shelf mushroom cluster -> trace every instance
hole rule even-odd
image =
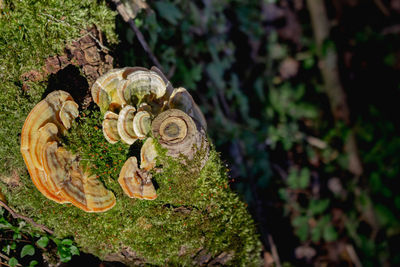
[[[38,103],[29,114],[24,124],[21,135],[21,152],[33,183],[42,194],[48,198],[58,203],[70,203],[79,208],[87,212],[102,212],[108,210],[114,206],[116,202],[114,194],[106,189],[103,184],[87,171],[80,166],[78,157],[59,145],[59,140],[60,134],[64,134],[71,126],[72,121],[78,116],[78,105],[73,99],[69,93],[62,91],[54,91],[48,95],[45,99]]]
[[[136,157],[131,157],[123,164],[118,181],[126,195],[132,198],[152,200],[157,197],[150,170],[155,167],[157,154],[153,138],[157,138],[162,147],[167,148],[167,154],[173,157],[177,157],[182,154],[191,159],[195,155],[195,150],[205,144],[208,152],[208,146],[205,132],[207,127],[206,122],[203,115],[191,96],[184,88],[174,88],[161,72],[155,66],[150,70],[139,67],[129,67],[121,69],[115,69],[98,78],[91,88],[93,100],[100,108],[105,117],[102,123],[103,133],[107,141],[113,144],[120,141],[130,145],[137,140],[145,140],[140,153],[140,169]],[[103,184],[91,173],[89,168],[82,168],[79,157],[60,145],[60,136],[65,134],[78,114],[78,105],[69,93],[62,91],[54,91],[34,107],[25,121],[21,135],[21,152],[33,183],[44,196],[58,203],[70,203],[87,212],[103,212],[112,208],[116,202],[114,194],[105,188]]]
[[[100,108],[104,114],[103,127],[103,133],[107,141],[112,144],[120,141],[130,145],[136,141],[146,139],[141,149],[141,161],[139,169],[136,157],[130,157],[125,163],[121,170],[118,181],[124,191],[129,197],[134,198],[153,200],[158,196],[151,180],[150,170],[155,167],[157,154],[152,136],[158,139],[161,145],[167,149],[167,154],[173,157],[178,157],[181,153],[191,159],[194,154],[194,146],[200,148],[203,142],[207,142],[205,132],[207,128],[205,119],[201,111],[194,101],[191,95],[183,88],[174,88],[161,71],[154,67],[150,70],[140,67],[128,67],[120,69],[114,69],[97,79],[91,90],[93,100]]]

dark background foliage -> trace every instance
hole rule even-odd
[[[399,263],[399,211],[400,207],[398,155],[399,139],[398,101],[399,97],[399,1],[374,1],[340,0],[326,2],[328,18],[331,25],[330,38],[324,42],[325,50],[332,46],[337,54],[340,80],[347,96],[351,117],[351,124],[335,122],[325,90],[308,7],[306,1],[151,1],[147,2],[154,11],[140,13],[135,22],[144,34],[157,58],[176,86],[184,86],[192,93],[206,115],[209,126],[209,134],[231,170],[231,184],[249,205],[249,209],[257,223],[267,254],[276,246],[281,262],[295,264],[346,264],[382,265]],[[121,41],[118,57],[120,65],[152,65],[129,28],[120,19],[117,24]],[[358,145],[358,150],[364,169],[361,177],[350,172],[347,152],[344,147],[350,131],[354,131]]]

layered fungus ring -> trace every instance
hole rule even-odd
[[[176,143],[181,141],[186,137],[188,128],[187,125],[183,119],[175,117],[170,117],[161,122],[160,129],[160,136],[162,141],[164,141],[172,143]]]
[[[91,89],[91,94],[94,102],[98,105],[103,116],[102,129],[104,137],[109,143],[114,144],[120,141],[130,146],[138,140],[144,140],[140,153],[140,168],[136,157],[132,156],[127,159],[120,172],[118,181],[125,194],[132,198],[152,200],[157,199],[157,193],[153,184],[151,171],[156,165],[157,152],[155,146],[155,138],[159,141],[162,147],[167,148],[167,155],[174,157],[183,155],[191,159],[206,139],[205,131],[207,126],[203,115],[191,96],[185,88],[174,88],[158,68],[152,67],[150,71],[142,67],[127,67],[120,69],[114,69],[103,75],[96,80]],[[103,184],[91,172],[90,168],[83,168],[80,163],[80,157],[73,154],[61,146],[59,141],[60,137],[66,133],[79,113],[78,106],[69,93],[62,91],[56,91],[51,93],[43,100],[37,104],[28,116],[23,127],[21,137],[21,151],[33,182],[40,192],[48,198],[58,203],[69,203],[87,212],[103,212],[112,208],[116,202],[114,194],[105,188]]]

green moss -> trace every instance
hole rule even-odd
[[[201,161],[206,153],[204,149],[198,151],[194,158],[183,164],[183,159],[177,160],[166,156],[165,152],[157,143],[156,145],[161,155],[158,159],[158,166],[162,166],[162,172],[153,172],[154,180],[158,186],[157,192],[158,198],[154,201],[146,201],[130,199],[124,195],[117,181],[119,171],[127,158],[133,155],[138,157],[141,142],[131,150],[128,145],[120,143],[114,145],[108,144],[102,136],[101,125],[101,115],[99,111],[84,112],[65,139],[65,144],[70,150],[79,152],[83,159],[90,158],[90,164],[94,167],[94,171],[116,195],[118,202],[117,206],[103,215],[86,215],[90,217],[101,217],[100,224],[107,222],[103,227],[108,227],[103,232],[105,236],[81,237],[86,243],[88,238],[95,243],[87,246],[92,253],[93,246],[110,234],[116,238],[111,242],[105,241],[102,250],[93,252],[100,255],[118,250],[119,242],[131,247],[143,257],[156,264],[161,264],[167,260],[177,263],[186,260],[190,263],[192,254],[200,248],[205,248],[215,255],[224,251],[235,251],[235,263],[246,263],[250,261],[257,260],[259,245],[254,232],[254,225],[243,204],[235,194],[231,192],[227,183],[228,179],[226,172],[222,167],[218,154],[213,150],[205,167],[200,171]],[[85,228],[91,220],[79,222],[79,227]],[[183,246],[186,251],[186,257],[177,256]],[[94,231],[88,231],[92,236]]]
[[[108,212],[97,214],[86,213],[71,205],[61,205],[48,200],[36,190],[27,175],[22,176],[24,186],[13,190],[3,187],[10,203],[21,212],[54,229],[56,236],[60,238],[72,236],[83,251],[89,252],[101,257],[117,251],[126,246],[130,247],[150,263],[161,264],[167,261],[173,264],[191,263],[192,257],[200,248],[205,249],[215,256],[224,251],[234,251],[233,265],[246,265],[257,262],[259,254],[260,244],[257,238],[252,220],[243,204],[235,194],[231,192],[227,183],[228,179],[226,171],[223,167],[215,150],[211,150],[209,160],[201,171],[190,166],[199,166],[204,150],[199,150],[193,160],[184,164],[177,160],[163,155],[159,158],[159,164],[163,167],[161,172],[154,174],[154,180],[158,185],[158,198],[153,201],[131,199],[124,195],[117,181],[119,172],[127,157],[139,154],[139,149],[131,149],[126,145],[118,143],[114,145],[108,144],[102,136],[101,125],[101,115],[99,111],[85,111],[77,121],[63,141],[64,145],[71,150],[79,153],[83,160],[89,159],[93,170],[104,182],[107,188],[113,191],[117,199],[117,205]],[[183,256],[178,254],[184,248],[185,252]]]
[[[94,24],[105,33],[110,43],[116,43],[117,39],[114,32],[115,24],[115,12],[108,9],[103,1],[53,1],[6,1],[5,6],[0,12],[0,134],[0,157],[3,161],[0,165],[0,174],[9,175],[12,170],[23,171],[23,161],[19,151],[19,135],[26,116],[36,103],[41,100],[47,86],[46,81],[39,83],[29,83],[30,89],[26,94],[21,89],[22,83],[20,79],[21,74],[31,70],[41,70],[47,57],[62,53],[66,43],[79,37],[80,31],[89,27]]]
[[[99,110],[85,111],[73,126],[63,140],[63,145],[81,156],[83,161],[104,183],[106,187],[114,192],[117,200],[116,206],[107,212],[98,214],[86,213],[72,205],[60,205],[45,198],[34,186],[30,179],[19,151],[19,135],[25,118],[34,105],[41,100],[46,88],[46,81],[34,83],[30,83],[30,90],[25,94],[21,89],[20,75],[29,70],[42,68],[45,58],[61,53],[66,43],[78,37],[80,30],[94,23],[106,33],[108,40],[114,42],[116,38],[113,32],[115,14],[107,8],[103,2],[90,1],[62,2],[56,1],[34,2],[7,2],[0,18],[0,77],[2,81],[0,99],[0,157],[2,161],[0,168],[0,176],[8,176],[15,169],[19,175],[22,186],[12,188],[0,182],[0,188],[6,196],[9,203],[16,211],[26,215],[54,230],[57,238],[73,237],[82,250],[102,257],[110,253],[116,252],[125,246],[130,247],[149,263],[161,265],[167,262],[171,264],[192,264],[192,256],[203,248],[215,256],[224,251],[234,251],[234,256],[231,265],[250,265],[258,263],[260,250],[260,243],[255,232],[254,224],[244,205],[234,193],[229,189],[226,169],[222,167],[218,153],[212,149],[205,167],[200,171],[199,166],[205,152],[201,149],[193,160],[183,163],[163,155],[157,160],[163,171],[152,173],[157,187],[158,198],[153,201],[131,199],[124,195],[117,181],[119,172],[127,157],[134,155],[138,156],[140,144],[130,147],[120,143],[113,145],[107,143],[102,134],[101,125],[101,115]]]

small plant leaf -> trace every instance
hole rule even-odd
[[[71,254],[74,255],[80,255],[79,250],[76,246],[71,246],[70,249]]]
[[[49,238],[45,236],[42,237],[36,242],[39,247],[44,248],[48,245],[49,242]]]
[[[22,249],[20,254],[21,258],[25,257],[27,255],[33,256],[35,253],[35,248],[31,245],[25,245]]]
[[[62,245],[58,247],[58,253],[61,262],[67,262],[71,260],[72,256],[71,252],[69,247]]]
[[[8,263],[11,267],[15,267],[18,263],[18,260],[14,257],[13,257],[9,259]]]
[[[168,2],[158,1],[160,2],[155,2],[154,5],[157,10],[159,15],[173,25],[176,25],[177,23],[183,16],[181,12],[174,4]]]
[[[328,207],[330,203],[330,201],[329,199],[325,199],[317,200],[313,199],[310,201],[309,208],[309,209],[312,215],[315,215],[323,213]]]
[[[300,173],[299,182],[299,188],[304,189],[307,187],[308,187],[310,180],[310,172],[308,168],[303,168]]]
[[[29,265],[29,267],[32,267],[38,265],[38,261],[34,260],[32,260]]]
[[[73,243],[73,241],[69,239],[66,239],[62,240],[61,244],[62,242],[62,245],[71,246]]]
[[[323,231],[323,237],[325,241],[329,242],[337,240],[338,236],[338,235],[335,229],[332,225],[329,225],[325,227]]]

